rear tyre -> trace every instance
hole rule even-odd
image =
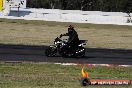
[[[80,47],[79,50],[75,51],[77,52],[75,56],[78,57],[84,57],[85,55],[85,48],[84,47]]]
[[[83,51],[80,53],[80,57],[84,57],[85,55],[85,48],[80,49]]]

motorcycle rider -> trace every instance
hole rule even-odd
[[[62,34],[61,33],[60,38],[63,36],[69,36],[68,40],[66,44],[68,45],[65,45],[70,47],[70,50],[74,50],[77,49],[79,42],[78,34],[77,33],[74,28],[74,26],[70,25],[69,25],[68,29],[68,33]]]

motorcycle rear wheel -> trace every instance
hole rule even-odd
[[[85,48],[83,47],[81,47],[78,52],[80,53],[78,53],[74,56],[79,57],[85,57]],[[80,50],[81,52],[79,52]],[[81,50],[82,50],[83,51],[81,51]]]

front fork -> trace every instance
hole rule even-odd
[[[52,49],[52,53],[55,54],[57,53],[57,46],[55,45],[50,46]]]

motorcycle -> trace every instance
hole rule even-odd
[[[55,37],[54,44],[55,45],[50,45],[45,51],[45,55],[48,57],[53,57],[57,55],[58,54],[62,56],[63,57],[84,57],[85,55],[85,47],[84,49],[83,45],[86,45],[87,41],[88,40],[80,40],[80,43],[79,43],[77,48],[75,49],[71,49],[69,45],[68,47],[66,41],[67,43],[67,39],[63,39],[63,41],[61,38],[57,37],[56,39]]]

